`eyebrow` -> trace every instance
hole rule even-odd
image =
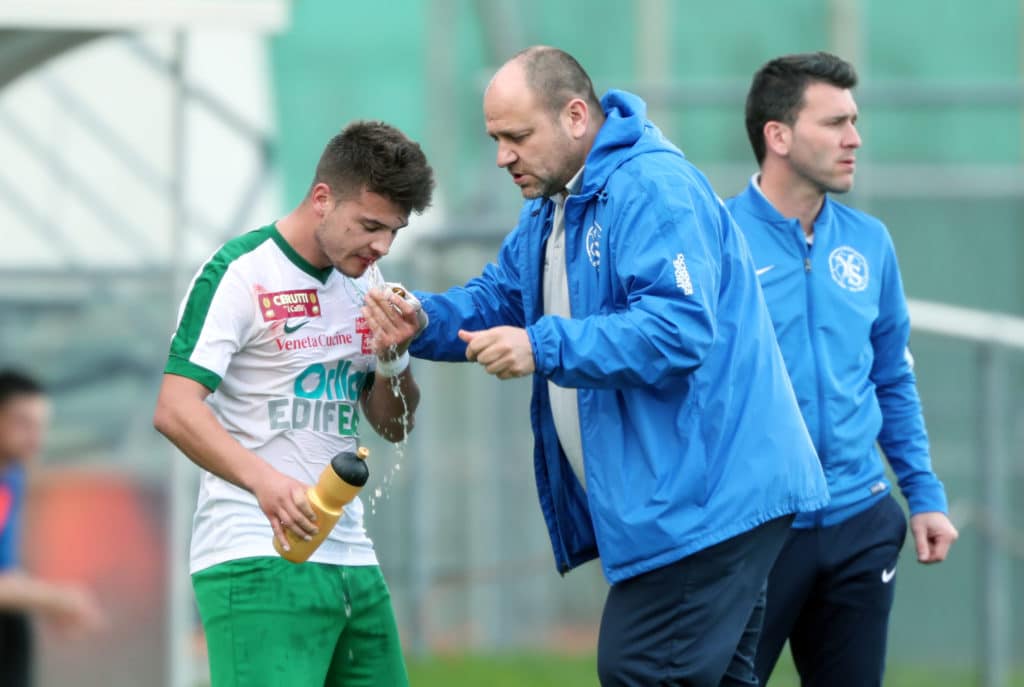
[[[841,122],[847,120],[852,120],[857,119],[859,113],[855,111],[855,112],[827,116],[824,121],[835,122]]]
[[[520,129],[504,130],[500,130],[492,132],[488,131],[487,133],[490,138],[495,141],[502,136],[512,138],[514,138],[528,134],[533,131],[532,126]]]
[[[365,228],[374,230],[381,229],[386,229],[396,231],[407,226],[409,221],[407,220],[397,227],[393,227],[375,218],[368,216],[361,216],[358,221],[365,226]]]

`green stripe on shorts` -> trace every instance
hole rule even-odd
[[[192,575],[192,580],[207,640],[212,687],[278,687],[286,685],[317,687],[405,687],[409,684],[388,589],[379,566],[340,566],[312,563],[293,564],[278,557],[256,557],[222,563]]]

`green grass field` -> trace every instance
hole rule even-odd
[[[571,657],[535,654],[500,656],[456,656],[409,660],[410,683],[414,687],[592,687],[597,685],[595,659],[591,656]],[[887,687],[964,687],[977,684],[977,678],[969,669],[946,666],[935,667],[905,666],[890,666],[885,683]],[[787,662],[780,664],[768,687],[798,687],[798,682],[791,664]],[[1010,687],[1024,687],[1024,670],[1017,670],[1010,682]]]

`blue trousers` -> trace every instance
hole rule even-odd
[[[0,612],[0,687],[30,687],[32,683],[33,638],[30,619],[22,612]]]
[[[766,577],[787,536],[793,517],[787,515],[668,565],[611,586],[602,616],[598,648],[598,672],[602,687],[712,687],[756,684],[753,661],[764,608],[764,593]]]
[[[762,684],[766,684],[787,639],[803,687],[881,687],[884,671],[889,615],[893,604],[896,562],[906,536],[907,524],[905,514],[890,494],[866,510],[839,524],[825,528],[792,530],[769,576],[765,617],[756,659],[756,672]]]

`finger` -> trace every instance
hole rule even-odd
[[[511,366],[510,361],[506,358],[498,358],[489,363],[486,363],[480,359],[481,364],[485,365],[485,370],[490,374],[498,376],[508,371]]]
[[[935,542],[931,552],[930,557],[927,563],[939,563],[944,561],[947,556],[949,548],[949,543],[941,540]]]
[[[386,297],[383,292],[378,289],[372,289],[368,291],[364,300],[366,307],[373,312],[383,313],[388,309],[388,305]]]
[[[398,312],[402,318],[405,318],[416,313],[416,309],[402,297],[391,292],[388,297],[391,307]]]
[[[947,558],[949,550],[954,540],[951,534],[943,533],[936,537],[932,550],[932,560],[935,562],[942,562]]]
[[[923,527],[914,527],[912,531],[915,541],[916,554],[919,562],[924,563],[929,562],[929,552],[930,548],[928,540],[927,530]]]
[[[507,359],[506,352],[496,345],[484,346],[478,344],[476,358],[477,362],[486,366],[494,364],[503,359]]]
[[[307,541],[311,540],[313,535],[317,533],[318,529],[315,523],[303,513],[295,503],[286,505],[287,513],[286,526],[297,536]]]
[[[478,333],[478,332],[469,331],[460,329],[458,332],[458,336],[463,342],[470,343]]]
[[[304,489],[297,489],[292,492],[293,501],[305,517],[312,522],[316,521],[317,516],[310,503]]]
[[[470,340],[467,346],[466,351],[466,359],[472,362],[476,362],[481,346],[477,341]]]
[[[270,517],[269,520],[276,539],[280,545],[283,551],[290,551],[291,549],[290,545],[282,527],[280,519],[276,517]]]
[[[412,326],[400,320],[393,322],[380,314],[372,312],[367,316],[367,322],[371,330],[375,352],[378,353],[410,337],[413,330]]]

